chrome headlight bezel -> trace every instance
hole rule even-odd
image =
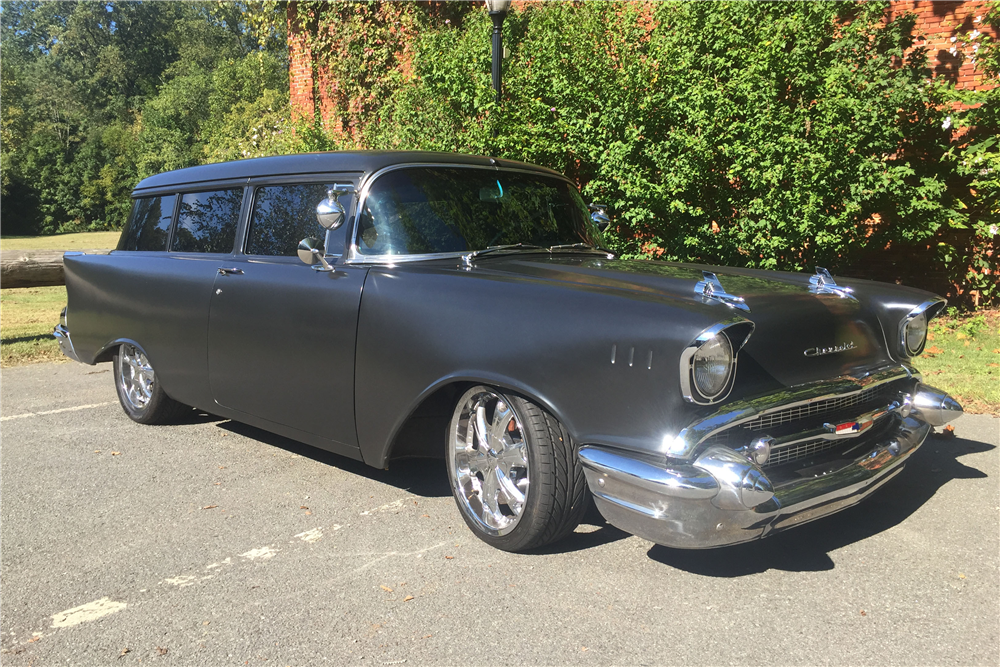
[[[753,331],[754,323],[740,316],[716,324],[700,333],[681,353],[679,366],[681,393],[686,401],[700,405],[709,405],[716,404],[726,399],[732,390],[735,381],[738,356],[739,351],[746,343]],[[718,338],[730,351],[730,357],[725,370],[727,374],[718,391],[710,395],[703,393],[703,389],[699,387],[695,376],[697,356],[704,346]]]
[[[897,340],[898,351],[901,356],[907,358],[915,357],[921,354],[926,344],[930,320],[942,311],[947,304],[945,299],[939,297],[927,301],[915,307],[900,321]],[[911,327],[921,326],[922,323],[923,333],[918,346],[914,347],[909,342]]]

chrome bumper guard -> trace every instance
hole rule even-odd
[[[61,313],[60,323],[55,328],[52,335],[55,337],[62,353],[69,358],[75,361],[79,361],[71,340],[67,324],[67,309],[64,307]]]
[[[592,446],[581,447],[579,455],[598,508],[610,523],[628,532],[666,546],[678,548],[708,548],[747,542],[836,512],[863,500],[901,471],[907,458],[922,444],[934,426],[941,426],[963,415],[961,406],[945,393],[919,382],[911,394],[905,394],[883,409],[859,415],[856,423],[870,425],[880,418],[891,417],[896,424],[864,450],[864,454],[847,460],[830,461],[797,471],[797,478],[774,485],[763,469],[752,460],[756,451],[742,452],[718,445],[709,445],[692,461],[680,461]],[[838,432],[836,427],[826,425],[804,437],[852,438],[868,433],[867,426],[860,432]]]

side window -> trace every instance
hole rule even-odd
[[[317,223],[316,206],[327,197],[327,191],[333,184],[312,183],[259,187],[256,192],[245,252],[250,255],[281,256],[295,256],[299,241],[308,237],[325,238],[326,253],[331,254],[342,254],[348,222],[337,229],[328,232]],[[341,195],[340,200],[349,214],[351,209],[352,195]]]
[[[168,233],[174,210],[176,195],[166,195],[168,196],[139,198],[134,201],[132,213],[118,245],[117,250],[144,251],[165,251],[167,247]]]
[[[171,250],[177,252],[232,253],[243,196],[243,188],[182,194],[180,209],[172,243]]]

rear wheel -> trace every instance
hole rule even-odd
[[[524,398],[484,386],[476,386],[467,391],[458,401],[448,431],[447,460],[452,489],[463,518],[477,537],[497,548],[508,551],[525,551],[555,542],[571,532],[583,517],[589,498],[583,469],[577,460],[575,448],[566,430],[551,414]]]
[[[122,343],[113,358],[114,375],[117,395],[125,413],[134,421],[144,424],[161,424],[170,423],[180,418],[190,408],[173,400],[165,393],[157,380],[156,375],[144,352],[136,346],[129,343]]]

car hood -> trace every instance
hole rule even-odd
[[[625,297],[662,301],[711,314],[718,322],[739,315],[754,322],[755,330],[740,356],[741,363],[755,364],[784,386],[856,373],[894,363],[887,349],[886,339],[876,313],[859,300],[810,291],[809,274],[766,271],[642,260],[609,259],[605,257],[520,254],[496,258],[478,264],[483,269],[549,281],[558,281],[578,288],[618,291]],[[694,293],[695,284],[703,279],[702,271],[710,271],[716,274],[728,294],[744,297],[749,313]],[[701,331],[690,331],[692,340]]]

